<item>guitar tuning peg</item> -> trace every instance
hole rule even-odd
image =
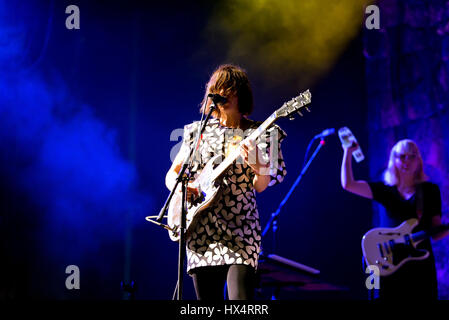
[[[303,117],[303,115],[298,109],[297,113],[302,117]]]
[[[308,106],[304,108],[309,112],[311,112],[311,111]]]
[[[294,116],[290,115],[288,117],[289,120],[294,120],[295,119]]]

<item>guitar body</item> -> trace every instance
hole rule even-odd
[[[216,203],[221,190],[221,179],[220,177],[212,181],[210,178],[214,169],[216,159],[222,156],[218,155],[212,158],[211,158],[198,176],[192,183],[193,186],[199,189],[200,197],[193,202],[187,201],[186,230],[186,237],[192,231],[201,215],[206,209]],[[180,236],[179,231],[180,233],[182,206],[182,193],[180,188],[174,195],[171,201],[171,203],[168,209],[168,225],[174,231],[169,231],[170,240],[179,241]]]
[[[392,274],[408,261],[415,260],[425,260],[429,255],[429,251],[416,249],[416,245],[421,241],[412,241],[412,231],[418,224],[418,219],[410,219],[395,228],[376,228],[369,231],[362,237],[362,249],[365,261],[367,265],[373,265],[379,267],[380,276],[387,276]]]

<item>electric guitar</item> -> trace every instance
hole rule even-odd
[[[408,261],[417,260],[424,260],[430,255],[429,251],[415,248],[417,244],[426,239],[449,228],[449,224],[442,225],[427,231],[421,231],[411,234],[412,230],[418,225],[418,219],[410,219],[405,221],[396,228],[375,228],[367,232],[362,239],[362,249],[365,261],[367,265],[373,265],[379,267],[379,276],[387,276],[392,274]]]
[[[220,154],[210,159],[196,179],[190,185],[198,189],[200,196],[193,201],[188,202],[186,218],[186,235],[187,237],[195,226],[202,213],[205,209],[214,205],[218,199],[218,195],[220,192],[223,178],[228,169],[240,155],[240,147],[234,150],[217,166],[215,163]],[[257,138],[278,119],[286,117],[293,118],[293,113],[297,113],[302,116],[301,109],[304,108],[310,112],[307,105],[311,103],[311,94],[308,89],[298,96],[286,102],[277,110],[273,113],[256,129],[245,139],[239,143],[239,146],[251,141],[256,141]],[[167,219],[170,239],[174,241],[179,241],[182,204],[182,192],[175,192],[168,209],[168,215]]]

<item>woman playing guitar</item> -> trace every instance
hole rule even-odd
[[[419,223],[414,231],[425,230],[441,225],[441,199],[439,187],[435,183],[428,182],[423,170],[423,162],[419,149],[414,141],[406,139],[397,142],[391,150],[388,165],[384,175],[384,182],[368,182],[354,179],[351,160],[353,151],[357,149],[357,144],[343,146],[344,152],[341,170],[341,184],[344,189],[360,196],[377,201],[385,207],[391,225],[384,225],[380,227],[395,227],[406,220],[413,218],[419,219]],[[430,254],[426,260],[408,262],[390,276],[380,277],[380,289],[373,298],[393,300],[404,299],[438,299],[436,268],[430,240],[427,239],[420,243],[417,248],[428,250]],[[434,241],[440,239],[447,235],[447,231],[433,236]]]
[[[212,114],[213,118],[208,123],[197,148],[191,173],[193,177],[200,173],[208,161],[217,156],[222,160],[240,147],[241,158],[235,161],[225,173],[223,178],[222,191],[214,205],[208,207],[187,237],[187,270],[193,279],[198,300],[223,300],[224,284],[227,282],[229,300],[245,300],[253,298],[255,270],[257,266],[261,239],[261,230],[256,202],[256,193],[262,192],[269,186],[282,181],[286,173],[285,166],[280,149],[280,143],[286,135],[277,125],[271,125],[255,144],[239,147],[239,142],[256,130],[260,124],[248,118],[253,108],[253,99],[251,87],[245,71],[235,65],[221,65],[212,75],[206,86],[202,107],[208,114],[211,102],[210,95],[218,97],[217,108]],[[194,122],[185,126],[183,144],[166,177],[166,184],[169,189],[173,188],[177,174],[195,140],[199,122]],[[187,199],[194,200],[201,195],[193,185],[187,187]]]

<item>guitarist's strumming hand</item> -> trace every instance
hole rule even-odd
[[[198,188],[194,187],[193,186],[189,184],[187,187],[187,201],[192,202],[192,200],[193,200],[199,197],[199,192]]]
[[[168,172],[166,176],[166,185],[169,190],[173,189],[176,182],[176,179],[179,172],[181,168],[183,161],[177,156],[172,166]],[[196,199],[199,195],[199,190],[190,183],[189,183],[187,187],[187,191],[186,197],[187,195],[187,201],[192,202],[191,199]],[[182,190],[179,184],[177,191],[180,192]]]

